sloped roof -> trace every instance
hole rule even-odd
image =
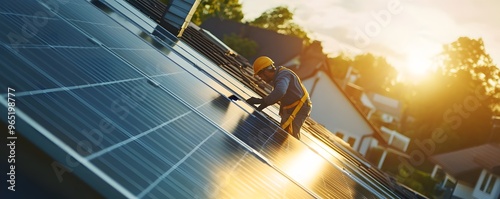
[[[485,169],[498,175],[500,175],[498,171],[500,164],[500,144],[485,144],[478,146],[469,148],[447,153],[435,155],[429,158],[432,162],[438,165],[447,173],[453,176],[458,177],[464,174],[478,170]]]
[[[313,77],[320,69],[328,73],[329,69],[327,58],[326,54],[323,53],[323,49],[321,43],[318,41],[313,41],[310,45],[306,46],[302,53],[298,56],[300,64],[297,66],[291,68],[298,74],[301,79],[307,79]]]
[[[276,65],[281,65],[293,58],[302,52],[303,44],[302,39],[277,33],[276,32],[244,24],[229,20],[225,20],[218,18],[209,18],[200,25],[200,27],[209,31],[222,41],[225,35],[229,35],[233,33],[240,36],[250,39],[256,42],[258,46],[258,49],[256,55],[251,57],[246,58],[252,63],[258,56],[267,56],[273,59]]]
[[[376,93],[371,92],[367,94],[373,104],[376,108],[378,110],[385,113],[389,114],[394,117],[399,119],[400,117],[401,119],[402,111],[403,107],[401,102],[399,100],[395,99]]]

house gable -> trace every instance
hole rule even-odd
[[[302,80],[308,91],[313,92],[311,99],[316,106],[314,106],[311,115],[316,120],[324,125],[329,129],[333,130],[336,129],[346,131],[350,134],[360,137],[365,135],[369,135],[374,132],[368,123],[364,121],[363,117],[350,103],[339,88],[335,86],[333,81],[323,72],[319,71],[317,74],[318,78],[311,78]],[[315,81],[316,83],[314,91],[311,90]]]

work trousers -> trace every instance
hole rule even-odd
[[[291,135],[298,139],[300,139],[300,130],[305,121],[310,115],[312,108],[312,107],[306,104],[304,104],[302,108],[299,110],[294,119],[290,125],[292,126],[292,130]],[[281,120],[280,125],[282,126],[287,120],[290,116],[290,115],[294,108],[290,108],[289,110],[281,112]],[[283,129],[287,132],[289,127],[288,126],[287,129]]]

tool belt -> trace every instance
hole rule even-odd
[[[288,105],[281,107],[282,111],[284,111],[288,109],[294,108],[292,112],[285,122],[282,124],[281,128],[288,132],[288,133],[293,135],[293,125],[291,125],[296,116],[298,112],[303,106],[306,101],[307,101],[308,105],[311,106],[311,101],[309,100],[309,96],[307,91],[298,77],[295,73],[294,74],[297,78],[302,88],[303,92],[303,96],[298,100]],[[285,68],[282,68],[278,71],[280,71]]]

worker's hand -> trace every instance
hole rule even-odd
[[[258,107],[257,108],[256,110],[258,111],[261,111],[268,106],[267,104],[263,103]]]
[[[263,99],[259,98],[252,97],[248,99],[247,98],[246,102],[253,105],[256,104],[261,104],[263,103]]]

